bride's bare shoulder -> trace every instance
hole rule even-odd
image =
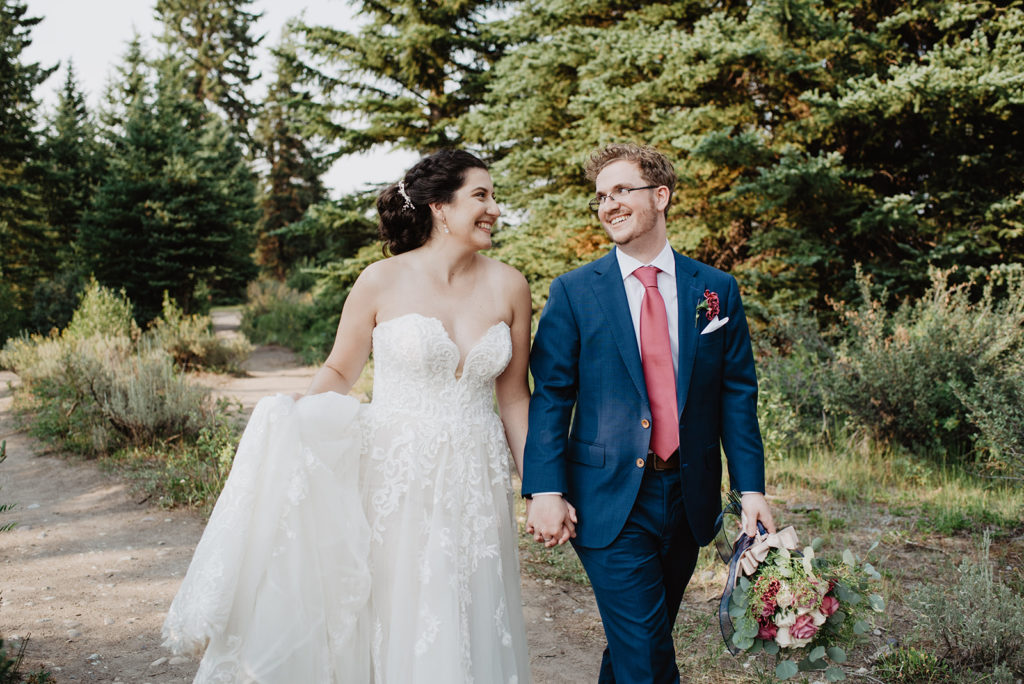
[[[499,279],[506,285],[510,284],[525,283],[526,281],[522,273],[515,268],[505,263],[493,258],[483,255],[479,255],[484,261],[485,268],[490,276]]]
[[[396,278],[408,272],[410,264],[408,256],[404,253],[381,259],[370,264],[364,268],[358,279],[368,285],[379,286],[383,284],[395,282]]]

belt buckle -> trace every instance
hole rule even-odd
[[[678,451],[674,452],[668,459],[663,460],[655,453],[649,450],[647,463],[649,468],[656,471],[666,471],[676,469],[678,464]]]

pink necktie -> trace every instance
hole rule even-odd
[[[657,274],[661,270],[653,266],[643,266],[632,272],[645,287],[645,294],[641,304],[640,321],[640,342],[644,375],[653,421],[650,449],[663,460],[669,458],[679,446],[679,434],[675,379],[665,303],[657,287]]]

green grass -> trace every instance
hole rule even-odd
[[[995,528],[997,533],[1010,534],[1021,529],[1024,518],[1024,490],[1010,481],[985,478],[956,465],[940,465],[918,460],[893,448],[847,447],[834,450],[820,450],[775,459],[769,466],[769,493],[780,495],[814,496],[857,508],[867,505],[888,507],[890,514],[913,518],[914,529],[919,532],[947,535],[981,530],[985,527]],[[809,522],[827,532],[854,524],[853,519],[832,517],[826,522],[813,514]]]

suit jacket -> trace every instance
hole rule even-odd
[[[651,415],[639,350],[614,249],[609,255],[554,280],[531,349],[531,370],[535,383],[529,411],[529,426],[524,459],[523,495],[557,490],[576,507],[579,516],[576,543],[597,549],[609,545],[622,529],[638,493],[649,448]],[[679,355],[676,387],[679,416],[681,477],[685,511],[694,537],[701,546],[712,541],[721,504],[722,466],[720,444],[725,452],[732,489],[764,492],[764,456],[756,414],[757,384],[749,332],[735,278],[723,272],[674,252],[678,295]],[[719,295],[720,318],[729,317],[728,324],[706,335],[699,334],[709,322],[703,312],[694,326],[696,309],[707,289]]]

